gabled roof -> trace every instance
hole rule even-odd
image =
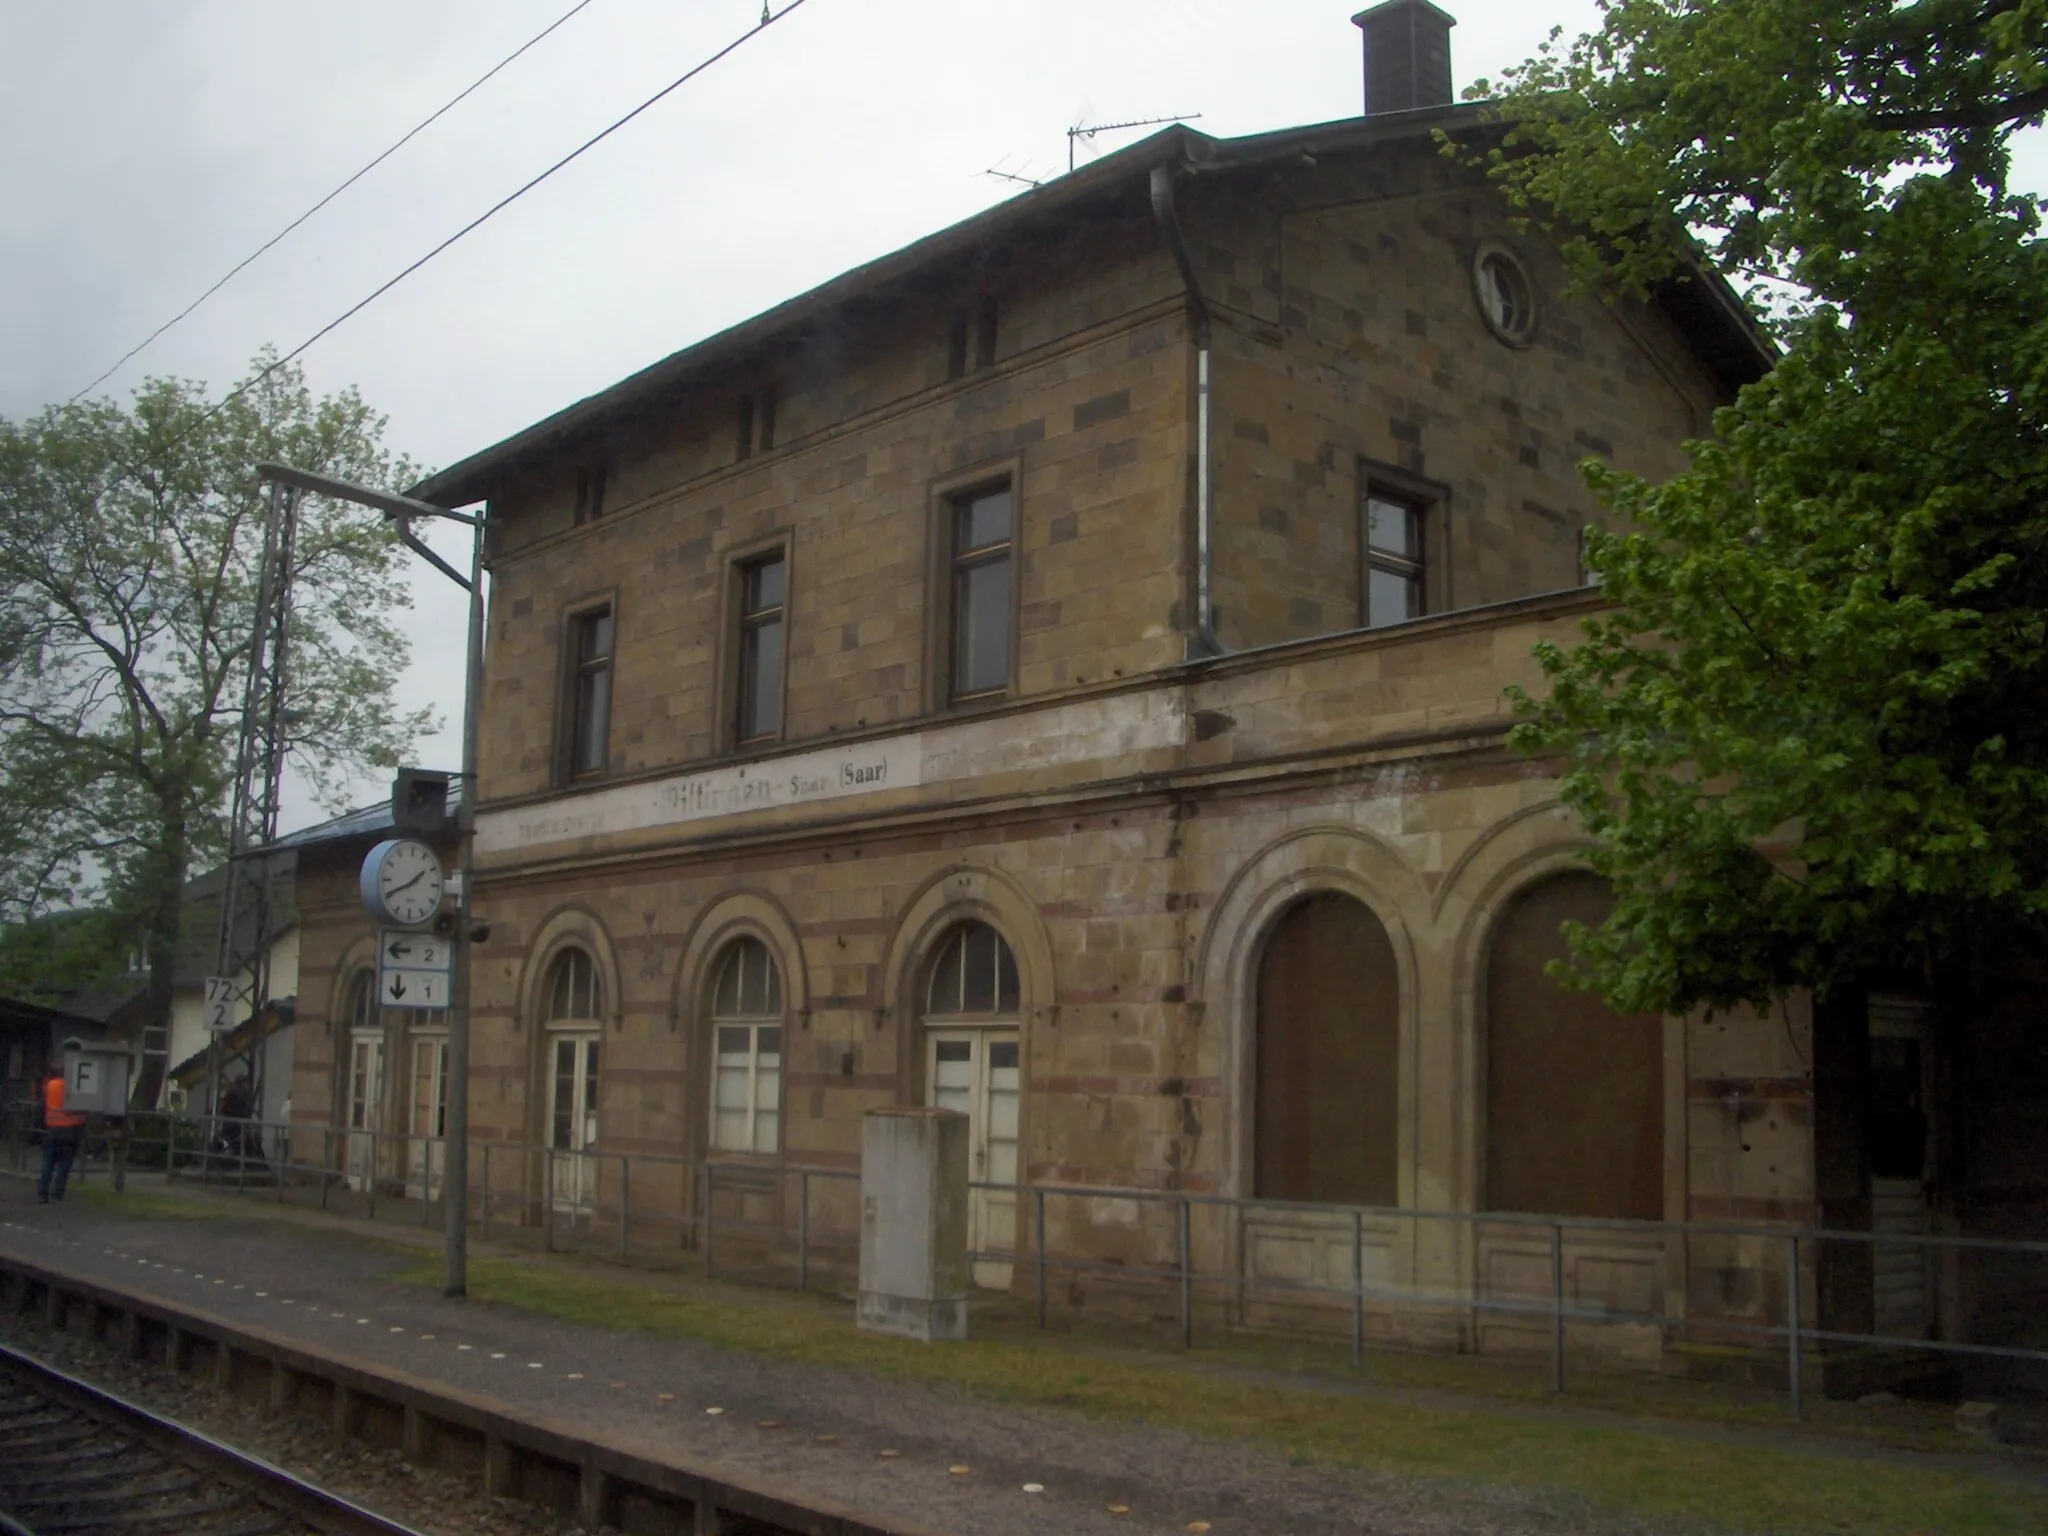
[[[450,508],[484,499],[495,476],[526,456],[553,448],[648,397],[746,358],[767,341],[830,310],[1028,227],[1095,206],[1143,198],[1145,173],[1159,165],[1203,171],[1240,169],[1299,158],[1305,152],[1366,148],[1447,132],[1485,132],[1487,103],[1470,103],[1351,118],[1223,140],[1177,124],[834,279],[667,357],[414,485],[408,495]],[[1761,376],[1776,354],[1744,304],[1718,275],[1699,267],[1689,281],[1669,283],[1652,296],[1702,359],[1730,386]]]

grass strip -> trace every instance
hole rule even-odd
[[[1875,1451],[1868,1459],[1728,1443],[1711,1435],[1608,1428],[1527,1415],[1427,1408],[1369,1397],[1255,1384],[1171,1365],[1115,1359],[1098,1364],[1070,1351],[986,1338],[936,1347],[859,1332],[843,1304],[785,1293],[709,1298],[569,1270],[545,1261],[473,1257],[468,1272],[470,1297],[577,1324],[701,1342],[768,1358],[854,1369],[900,1380],[951,1385],[992,1400],[1072,1408],[1104,1421],[1139,1421],[1223,1440],[1251,1441],[1301,1463],[1318,1461],[1432,1483],[1454,1498],[1459,1485],[1509,1486],[1582,1500],[1596,1512],[1688,1531],[1969,1536],[2048,1530],[2048,1491],[1998,1479],[1890,1463]],[[438,1286],[439,1264],[421,1260],[396,1278]]]

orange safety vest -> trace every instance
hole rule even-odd
[[[45,1124],[52,1129],[82,1128],[86,1123],[86,1115],[69,1111],[64,1108],[65,1096],[64,1078],[60,1075],[52,1075],[44,1084]]]

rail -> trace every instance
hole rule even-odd
[[[2048,1296],[2048,1241],[1759,1223],[1646,1221],[1555,1214],[1335,1205],[1166,1190],[1059,1184],[976,1184],[977,1197],[1023,1203],[1016,1247],[983,1247],[972,1260],[1028,1273],[1036,1324],[1048,1326],[1054,1279],[1085,1277],[1168,1289],[1181,1344],[1192,1348],[1200,1305],[1210,1297],[1243,1326],[1255,1310],[1308,1305],[1347,1315],[1351,1361],[1362,1366],[1372,1327],[1397,1336],[1396,1316],[1448,1326],[1492,1320],[1541,1334],[1550,1391],[1564,1392],[1570,1341],[1620,1327],[1780,1350],[1791,1412],[1802,1413],[1810,1350],[1834,1348],[2048,1365],[2048,1350],[2019,1344],[1828,1326],[1816,1315],[1821,1267],[1831,1253],[1871,1249],[1871,1265],[1908,1254],[1929,1279],[1940,1255],[1975,1254],[2036,1270],[2015,1289],[2036,1316]],[[476,1139],[471,1146],[471,1219],[533,1233],[543,1251],[600,1249],[624,1258],[692,1253],[705,1273],[752,1280],[789,1277],[810,1291],[821,1263],[847,1271],[858,1248],[858,1169]],[[142,1115],[86,1170],[120,1183],[129,1167],[160,1166],[171,1180],[194,1179],[377,1217],[380,1205],[416,1206],[422,1227],[438,1214],[444,1139],[358,1128]],[[1746,1313],[1672,1309],[1668,1303],[1630,1306],[1575,1296],[1567,1276],[1603,1242],[1629,1247],[1654,1265],[1669,1246],[1717,1243],[1743,1248],[1758,1283],[1776,1282]],[[1340,1256],[1320,1280],[1255,1273],[1246,1258],[1250,1222],[1294,1221],[1281,1236]],[[1510,1256],[1541,1281],[1481,1281],[1482,1244],[1503,1234],[1520,1247]],[[1102,1244],[1073,1240],[1106,1205],[1142,1259],[1105,1257]],[[1389,1278],[1369,1278],[1369,1257],[1384,1260]]]
[[[135,1525],[163,1526],[175,1518],[191,1529],[231,1527],[248,1533],[315,1531],[340,1536],[419,1536],[416,1532],[275,1466],[10,1347],[0,1346],[0,1382],[25,1393],[31,1411],[11,1415],[10,1423],[33,1421],[33,1444],[0,1428],[0,1447],[12,1451],[0,1468],[0,1497],[13,1507],[0,1515],[0,1529],[36,1536],[33,1526],[7,1518],[16,1514],[50,1531]],[[190,1500],[183,1515],[167,1505],[174,1495]],[[118,1437],[114,1447],[102,1443],[107,1429]],[[212,1494],[194,1476],[225,1489]]]

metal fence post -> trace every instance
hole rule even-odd
[[[619,1253],[622,1258],[628,1257],[630,1246],[629,1208],[629,1157],[623,1154],[620,1158],[619,1193],[620,1206],[619,1221]]]
[[[1184,1348],[1192,1348],[1192,1275],[1191,1252],[1191,1203],[1184,1195],[1178,1206],[1179,1272],[1181,1339]]]
[[[1551,1223],[1549,1230],[1549,1256],[1552,1326],[1550,1391],[1561,1395],[1565,1389],[1565,1328],[1563,1271],[1562,1230],[1560,1223]]]
[[[1787,1332],[1788,1336],[1788,1389],[1791,1415],[1796,1419],[1803,1418],[1803,1378],[1800,1264],[1798,1235],[1794,1234],[1786,1239]]]
[[[1044,1329],[1047,1322],[1047,1266],[1045,1204],[1046,1193],[1043,1188],[1035,1188],[1033,1192],[1035,1199],[1035,1248],[1036,1271],[1035,1275],[1037,1326]]]
[[[276,1161],[275,1178],[277,1193],[277,1203],[281,1204],[285,1203],[285,1175],[290,1170],[291,1140],[290,1126],[287,1125],[280,1130],[278,1141],[278,1153]]]
[[[703,1251],[704,1273],[709,1278],[713,1272],[713,1202],[715,1165],[708,1162],[704,1165],[703,1178],[703,1206],[701,1214],[701,1228]]]
[[[321,1172],[319,1202],[319,1209],[324,1213],[328,1208],[332,1168],[333,1130],[331,1125],[322,1127],[323,1144],[321,1158]]]
[[[114,1133],[111,1152],[112,1168],[112,1187],[117,1194],[125,1191],[126,1138],[118,1132]]]
[[[798,1255],[798,1282],[800,1291],[808,1291],[809,1210],[808,1189],[808,1170],[799,1170]]]
[[[1363,1366],[1364,1326],[1363,1227],[1363,1212],[1355,1209],[1352,1214],[1352,1259],[1353,1281],[1352,1338],[1352,1363],[1355,1369]]]
[[[543,1252],[554,1252],[554,1203],[552,1198],[554,1183],[554,1150],[552,1146],[542,1148],[543,1174],[541,1195],[543,1206]]]
[[[491,1153],[491,1142],[485,1141],[482,1145],[480,1205],[481,1209],[479,1219],[481,1223],[488,1224],[490,1217],[490,1207],[492,1188],[490,1163]]]
[[[367,1214],[370,1220],[375,1220],[379,1161],[379,1133],[374,1129],[368,1132],[369,1144],[366,1184],[368,1193]]]
[[[431,1225],[430,1217],[432,1182],[433,1143],[431,1138],[425,1138],[423,1142],[423,1149],[421,1187],[421,1223],[424,1228]]]

